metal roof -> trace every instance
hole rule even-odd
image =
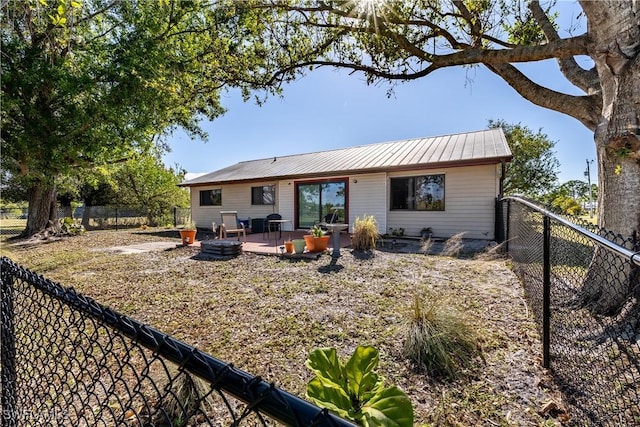
[[[182,182],[181,186],[190,186],[260,180],[311,177],[382,171],[400,170],[498,163],[511,160],[512,155],[501,128],[441,136],[410,139],[357,146],[333,150],[246,161]]]

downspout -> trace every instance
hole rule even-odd
[[[506,172],[506,162],[503,158],[503,160],[501,160],[501,174],[499,182],[499,189],[498,200],[502,199],[504,191],[504,183]]]
[[[501,162],[501,171],[499,181],[499,192],[496,199],[495,203],[494,216],[494,240],[498,243],[502,243],[505,239],[504,233],[502,205],[501,199],[503,198],[504,187],[504,183],[506,172],[506,163],[504,159]]]

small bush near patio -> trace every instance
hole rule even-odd
[[[462,314],[453,309],[447,301],[430,292],[423,297],[416,293],[414,299],[410,320],[404,344],[404,355],[415,363],[419,370],[425,369],[430,375],[452,378],[459,377],[461,372],[469,367],[478,354],[478,344],[475,331],[471,328]]]
[[[352,246],[354,250],[363,251],[370,251],[375,249],[377,240],[379,235],[377,228],[377,223],[373,215],[364,215],[362,219],[356,216],[352,239]]]

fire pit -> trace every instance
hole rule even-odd
[[[242,242],[222,240],[203,240],[201,243],[201,250],[198,258],[207,259],[230,259],[239,255],[242,253]]]

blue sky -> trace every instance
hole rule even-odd
[[[168,140],[172,151],[163,158],[169,167],[177,164],[191,173],[210,172],[241,161],[418,137],[432,136],[486,129],[488,119],[503,119],[510,123],[521,123],[536,131],[541,128],[556,145],[555,150],[560,166],[559,181],[585,180],[586,159],[596,159],[592,133],[576,120],[565,115],[533,105],[521,97],[498,77],[482,67],[466,68],[457,67],[440,70],[425,78],[397,85],[391,97],[387,97],[388,83],[368,87],[362,75],[326,68],[317,69],[301,79],[284,87],[283,98],[271,97],[261,108],[251,101],[244,103],[238,91],[229,91],[223,95],[223,104],[228,110],[226,114],[212,122],[202,123],[209,136],[206,141],[191,140],[179,130]],[[553,89],[567,93],[580,94],[579,90],[568,83],[559,72],[554,60],[518,65],[533,80]],[[574,2],[560,2],[560,7],[575,10]],[[591,172],[592,183],[597,180],[595,165]]]

